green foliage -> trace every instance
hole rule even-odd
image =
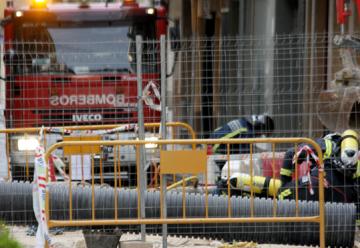
[[[22,248],[22,247],[17,241],[10,237],[10,235],[9,231],[6,227],[5,225],[0,225],[0,248]]]

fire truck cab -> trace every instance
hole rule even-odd
[[[6,103],[5,116],[7,128],[41,127],[107,124],[128,124],[137,122],[137,105],[136,36],[141,35],[143,39],[142,68],[142,78],[144,87],[151,82],[159,87],[159,64],[155,62],[159,57],[159,47],[156,41],[167,32],[167,12],[165,6],[142,6],[134,1],[125,0],[121,3],[95,3],[84,1],[77,3],[48,3],[44,0],[33,0],[31,4],[22,9],[6,8],[3,22],[4,34],[4,54],[6,85]],[[19,170],[19,179],[24,175],[25,157],[34,152],[37,137],[17,135],[11,135],[10,153],[13,175]],[[145,104],[144,109],[145,122],[160,122],[160,112]],[[47,146],[59,141],[61,136],[48,134]],[[126,133],[124,139],[136,139],[135,133]],[[123,162],[133,163],[133,157],[122,157]],[[109,136],[104,139],[112,139],[117,137]],[[114,157],[111,153],[108,158]]]

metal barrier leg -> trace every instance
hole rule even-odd
[[[166,186],[167,182],[166,179],[166,175],[160,175],[164,178],[162,178],[163,184],[162,182],[163,200],[163,218],[167,218],[167,214],[166,193]],[[167,248],[167,230],[168,232],[167,228],[167,224],[162,224],[162,242],[163,248]]]
[[[162,139],[166,139],[166,57],[165,53],[166,45],[165,37],[163,34],[160,38],[160,45],[161,67],[161,119],[161,137]],[[164,177],[163,180],[164,183],[162,184],[164,193],[163,196],[164,197],[163,202],[164,203],[163,208],[164,217],[165,219],[167,215],[166,208],[167,210],[166,199],[166,189],[167,187],[166,180],[165,176],[161,175]],[[162,228],[162,238],[163,248],[167,248],[167,225],[163,223]],[[163,146],[162,149],[166,149],[166,146]]]
[[[142,80],[142,43],[143,41],[141,36],[137,34],[136,39],[136,48],[137,54],[136,52],[137,60],[137,79],[138,111],[138,116],[139,140],[145,140],[144,125],[144,115],[142,95],[142,87],[143,89]],[[144,146],[140,146],[140,169],[139,167],[140,175],[140,180],[138,184],[140,188],[140,199],[137,200],[141,201],[140,203],[140,218],[145,218],[145,208],[143,196],[146,188],[145,183],[145,177],[144,173],[145,163],[145,153]],[[145,242],[146,234],[146,228],[143,223],[141,226],[141,240]]]

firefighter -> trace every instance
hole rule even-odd
[[[316,140],[322,150],[323,156],[325,176],[325,200],[336,202],[358,202],[358,190],[360,171],[360,164],[358,159],[359,153],[359,137],[356,131],[352,130],[346,130],[340,135],[336,133],[328,135],[321,139]],[[286,152],[283,165],[280,172],[281,178],[281,185],[279,199],[291,198],[295,198],[295,183],[292,179],[294,172],[295,164],[292,159],[296,153],[291,149]],[[310,178],[304,174],[299,180],[299,198],[309,200],[318,200],[318,194],[317,188],[318,182],[318,167],[311,156]],[[303,162],[306,156],[306,150],[302,149],[299,155],[297,165]]]
[[[323,154],[323,160],[331,159],[337,161],[339,157],[340,148],[340,144],[343,138],[339,133],[331,133],[322,138],[316,139],[316,143],[320,146]],[[295,155],[295,151],[293,147],[286,152],[284,156],[284,161],[280,173],[282,185],[292,181],[292,179],[294,172],[295,163],[293,163],[293,159]],[[301,164],[305,160],[306,156],[306,151],[304,150],[299,154],[297,164]],[[357,133],[351,130],[346,130],[343,134],[343,136],[352,134],[357,139]],[[303,143],[300,148],[305,145]]]
[[[217,139],[240,138],[249,138],[260,137],[265,135],[267,136],[273,132],[274,128],[274,123],[271,117],[265,114],[260,115],[252,115],[248,117],[244,117],[237,119],[231,121],[222,126],[217,128],[210,136],[211,139]],[[231,153],[249,153],[249,144],[242,144],[240,145],[231,145],[230,147]],[[211,147],[212,153],[226,153],[226,149],[225,145],[216,144]]]
[[[341,134],[330,134],[316,141],[322,149],[324,155],[325,187],[325,200],[336,202],[358,202],[358,190],[360,171],[360,165],[358,159],[359,149],[358,134],[352,130],[347,130]],[[252,181],[252,188],[255,195],[262,196],[272,196],[275,194],[281,199],[295,199],[296,182],[292,178],[295,166],[293,159],[295,152],[291,148],[286,154],[281,172],[281,179],[274,179],[270,177],[255,176],[251,179],[249,175],[242,173],[236,173],[231,176],[230,181],[231,194],[249,194]],[[298,197],[302,200],[318,200],[318,167],[313,157],[312,164],[310,168],[309,175],[302,176],[298,181]],[[302,148],[306,145],[300,145],[301,152],[298,156],[298,164],[304,161],[307,154],[307,150]],[[219,181],[218,186],[224,194],[227,192],[227,177]]]

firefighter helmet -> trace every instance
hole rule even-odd
[[[259,135],[263,134],[267,134],[272,133],[272,132],[274,129],[274,123],[272,118],[265,114],[261,114],[263,115],[252,115],[251,117],[252,123],[255,133],[259,134]]]

